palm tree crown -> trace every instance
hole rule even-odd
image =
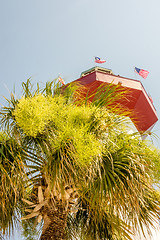
[[[113,101],[124,96],[112,84],[106,87],[102,86],[92,97],[92,101],[85,95],[83,87],[72,84],[62,87],[54,82],[48,83],[42,90],[38,84],[35,91],[29,79],[22,86],[24,91],[21,99],[16,99],[12,93],[8,106],[1,108],[1,125],[2,131],[0,137],[0,196],[1,200],[0,205],[0,228],[3,233],[12,226],[16,218],[22,217],[22,225],[34,222],[35,226],[42,221],[43,225],[40,239],[98,239],[107,239],[112,240],[132,239],[132,235],[144,227],[149,227],[158,219],[159,209],[159,201],[158,194],[153,185],[159,176],[155,170],[155,162],[159,164],[159,151],[154,148],[146,142],[141,140],[138,134],[129,134],[127,130],[127,121],[119,107],[113,109]]]

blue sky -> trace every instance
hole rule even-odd
[[[150,72],[146,81],[136,75],[136,79],[141,80],[147,92],[152,96],[159,118],[160,116],[160,73],[159,69],[160,57],[160,13],[159,15],[160,4],[160,0],[55,0],[0,0],[0,99],[0,103],[4,103],[3,96],[9,97],[9,91],[13,91],[14,86],[18,96],[21,94],[21,83],[31,76],[33,82],[45,82],[54,79],[60,73],[67,83],[79,77],[81,72],[94,66],[94,60],[93,56],[99,56],[107,61],[102,67],[110,68],[116,74],[130,78],[135,78],[134,66],[148,70]],[[152,131],[160,137],[160,123],[158,122]],[[156,140],[155,144],[160,147],[160,140]],[[19,240],[18,237],[14,240]]]

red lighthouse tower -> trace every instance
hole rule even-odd
[[[112,83],[114,85],[118,85],[118,84],[124,89],[130,93],[126,95],[126,99],[127,100],[123,101],[122,107],[127,108],[132,111],[132,117],[131,119],[137,129],[141,134],[150,131],[158,120],[156,110],[151,99],[147,94],[141,82],[137,80],[127,78],[115,75],[113,73],[110,69],[107,69],[99,67],[94,67],[82,73],[80,78],[76,80],[75,81],[85,86],[90,94],[97,88],[97,90],[99,86],[103,84],[108,85]]]

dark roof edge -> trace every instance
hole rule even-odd
[[[105,73],[113,75],[113,73],[111,69],[108,69],[97,66],[93,67],[87,70],[82,72],[80,76],[80,78],[85,76],[91,73],[98,71],[102,73]]]

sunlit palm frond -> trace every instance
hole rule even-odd
[[[4,133],[1,133],[0,140],[0,196],[1,200],[0,205],[0,224],[1,230],[5,233],[8,227],[9,232],[13,229],[14,225],[13,226],[13,222],[16,222],[18,217],[19,211],[18,202],[20,199],[24,194],[24,189],[25,173],[23,164],[22,159],[21,151],[19,146],[14,140]]]

